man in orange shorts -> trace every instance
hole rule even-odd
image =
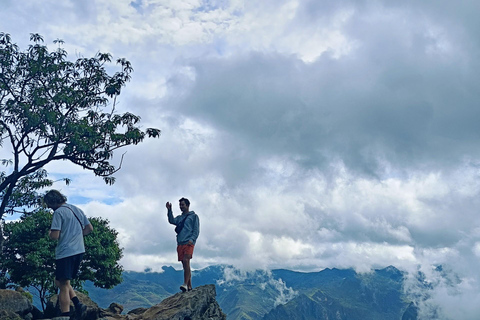
[[[175,217],[173,215],[172,208],[172,204],[168,202],[166,204],[168,220],[170,224],[176,225],[175,232],[176,230],[178,261],[182,262],[184,273],[184,282],[179,288],[184,292],[192,290],[191,273],[190,261],[192,258],[195,244],[199,234],[199,219],[195,212],[189,210],[190,202],[187,198],[181,198],[179,201],[179,206],[182,214]]]

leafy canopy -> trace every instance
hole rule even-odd
[[[139,126],[140,118],[132,113],[117,114],[115,108],[116,98],[131,77],[132,67],[129,61],[120,58],[116,61],[120,69],[112,75],[108,74],[106,68],[112,61],[112,56],[108,53],[97,53],[93,58],[80,58],[73,62],[67,60],[67,53],[61,46],[64,42],[57,39],[58,49],[51,51],[44,45],[42,36],[32,33],[30,39],[32,43],[26,51],[20,51],[17,45],[13,43],[9,34],[0,33],[0,146],[12,152],[12,159],[0,159],[0,164],[7,168],[0,172],[0,219],[6,212],[11,213],[20,203],[24,206],[33,205],[36,190],[49,186],[54,182],[47,178],[47,172],[42,168],[51,161],[67,160],[103,178],[107,184],[112,184],[116,181],[112,175],[121,168],[121,162],[116,166],[111,163],[115,150],[128,145],[135,145],[143,141],[144,137],[158,137],[161,131],[150,127],[143,131]]]
[[[24,216],[18,221],[5,224],[5,232],[6,240],[3,247],[3,256],[0,262],[0,269],[9,275],[9,281],[19,286],[34,288],[41,301],[43,309],[45,308],[48,296],[56,292],[54,281],[55,263],[55,251],[56,241],[50,240],[48,234],[52,221],[52,216],[47,210],[40,210],[30,215]],[[94,230],[84,238],[86,251],[80,269],[78,278],[71,282],[73,287],[77,290],[82,290],[83,283],[87,280],[92,281],[96,287],[109,289],[121,283],[123,269],[118,263],[122,255],[122,250],[117,241],[117,232],[108,226],[108,221],[100,218],[89,218]]]

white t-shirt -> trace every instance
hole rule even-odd
[[[54,211],[52,224],[51,226],[51,230],[59,230],[60,234],[56,249],[56,260],[86,252],[85,251],[83,233],[83,229],[90,223],[81,209],[69,204],[64,204]]]

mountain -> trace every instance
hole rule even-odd
[[[370,319],[370,313],[366,310],[356,310],[343,306],[332,298],[320,291],[318,291],[311,296],[305,294],[301,294],[296,298],[288,302],[287,304],[278,306],[263,317],[263,320],[276,320],[281,319],[297,320],[339,319],[346,319],[357,320]]]
[[[369,273],[357,273],[352,269],[326,269],[319,272],[304,273],[281,269],[266,271],[258,270],[250,272],[242,272],[230,266],[216,266],[194,271],[192,272],[192,281],[195,287],[215,283],[218,303],[229,320],[233,320],[332,319],[370,319],[375,320],[402,319],[408,310],[408,320],[416,319],[415,308],[403,293],[402,289],[404,274],[394,267],[376,270]],[[140,307],[147,308],[178,292],[179,286],[183,281],[183,271],[168,267],[162,267],[163,272],[123,272],[123,283],[110,290],[96,288],[89,282],[84,287],[89,293],[89,297],[105,309],[112,301],[123,305],[125,312]]]
[[[278,306],[264,316],[262,320],[285,319],[293,320],[342,319],[361,320],[366,319],[377,320],[401,319],[410,304],[406,303],[402,292],[403,274],[393,266],[366,274],[358,274],[351,270],[327,269],[317,274],[307,274],[299,275],[301,280],[298,285],[302,287],[302,294],[283,305]],[[313,286],[308,287],[306,280]],[[289,278],[294,278],[291,273]]]

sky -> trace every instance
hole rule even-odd
[[[159,270],[166,265],[182,268],[176,260],[174,227],[167,222],[165,202],[173,202],[175,214],[179,214],[178,199],[186,196],[200,219],[201,229],[191,266],[197,269],[216,264],[229,264],[244,270],[283,268],[307,272],[331,268],[353,268],[360,273],[392,265],[408,273],[411,278],[406,290],[420,298],[421,316],[428,320],[435,311],[440,319],[476,319],[480,311],[480,222],[478,218],[480,187],[480,112],[479,103],[480,2],[436,0],[413,1],[311,0],[142,0],[26,1],[0,0],[0,31],[7,32],[22,49],[28,48],[30,33],[40,33],[53,51],[55,39],[62,39],[71,60],[107,51],[115,58],[127,58],[135,68],[130,81],[117,99],[117,111],[139,114],[143,127],[160,128],[162,136],[118,152],[114,162],[126,151],[115,185],[107,187],[99,177],[65,162],[49,164],[46,168],[52,178],[71,177],[71,185],[54,185],[88,215],[108,219],[125,251],[121,263],[127,271]],[[421,271],[433,289],[424,293],[413,278]]]

